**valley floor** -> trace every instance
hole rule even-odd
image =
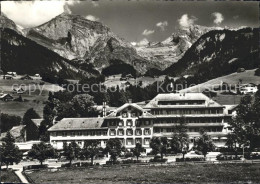
[[[48,183],[52,184],[59,183],[103,183],[112,184],[149,183],[213,183],[260,183],[260,164],[249,164],[245,163],[235,164],[228,163],[230,164],[187,164],[183,165],[159,166],[140,166],[132,165],[129,167],[114,166],[107,168],[80,168],[70,168],[54,172],[51,172],[46,170],[36,171],[28,174],[35,183]]]

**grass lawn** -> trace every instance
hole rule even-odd
[[[0,101],[1,112],[6,114],[15,115],[23,117],[24,113],[30,108],[34,108],[34,109],[42,118],[43,112],[43,107],[45,106],[44,102],[47,101],[49,91],[55,92],[61,90],[62,88],[56,85],[51,84],[46,82],[43,86],[38,84],[43,81],[39,80],[21,80],[17,79],[9,80],[4,80],[0,75],[0,92],[7,93],[11,94],[14,98],[15,99],[19,97],[19,95],[13,92],[13,85],[14,85],[16,89],[18,86],[23,86],[21,87],[27,91],[23,94],[21,94],[23,100],[26,100],[23,102],[11,101],[5,102],[1,100]],[[31,93],[28,92],[31,91]]]
[[[13,172],[8,170],[8,171],[6,170],[2,171],[1,169],[1,174],[0,181],[6,183],[20,183],[20,181],[17,175]]]
[[[118,184],[121,183],[123,184],[134,183],[189,183],[194,182],[199,183],[203,182],[216,183],[231,183],[244,182],[259,183],[260,181],[260,164],[198,164],[196,165],[190,164],[185,165],[157,166],[137,166],[133,165],[129,167],[114,166],[109,168],[95,168],[91,169],[85,168],[80,168],[62,169],[62,170],[53,172],[45,170],[36,171],[28,175],[33,179],[35,183],[48,183],[52,184],[65,183],[114,183]]]

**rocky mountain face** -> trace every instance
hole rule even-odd
[[[110,29],[102,24],[103,23],[88,20],[80,16],[63,13],[46,23],[36,27],[24,30],[27,37],[41,45],[55,52],[61,56],[69,60],[72,60],[76,65],[81,66],[81,64],[91,63],[96,68],[100,71],[105,68],[111,65],[111,61],[117,60],[131,65],[140,73],[145,73],[146,70],[152,67],[158,67],[152,64],[147,60],[139,56],[134,48],[128,43],[114,34]]]
[[[174,76],[185,75],[192,75],[201,80],[212,79],[220,76],[229,74],[236,71],[240,68],[251,69],[256,68],[260,65],[259,54],[259,30],[251,28],[245,28],[238,30],[214,30],[207,33],[203,35],[187,50],[183,56],[178,62],[173,64],[162,73]]]
[[[23,34],[22,30],[11,20],[6,17],[3,13],[1,13],[0,20],[0,28],[8,28],[16,31],[17,33],[22,34]]]
[[[180,59],[181,59],[184,54],[198,38],[204,34],[212,30],[221,29],[223,28],[213,27],[208,27],[197,25],[193,25],[186,29],[180,29],[175,33],[174,33],[164,41],[160,42],[151,43],[147,40],[142,41],[142,44],[137,44],[135,48],[136,48],[138,54],[143,57],[149,60],[153,63],[158,63],[161,70],[165,69],[171,65],[171,64],[175,63]]]
[[[15,71],[19,74],[26,74],[33,75],[37,73],[41,74],[43,76],[58,76],[62,78],[77,78],[79,79],[83,77],[97,76],[98,72],[94,70],[82,70],[76,67],[68,60],[60,56],[56,53],[19,34],[14,30],[7,28],[2,28],[1,34],[1,70],[5,72],[10,71]]]

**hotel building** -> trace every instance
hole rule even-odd
[[[231,118],[230,114],[225,113],[225,107],[212,100],[202,93],[170,93],[168,94],[159,94],[146,105],[137,105],[139,104],[129,102],[114,110],[107,115],[104,107],[103,112],[103,117],[87,118],[64,118],[47,130],[50,132],[50,143],[57,149],[62,149],[64,140],[68,142],[76,141],[82,148],[85,140],[94,139],[100,140],[102,147],[105,147],[107,140],[111,138],[119,138],[124,146],[129,149],[134,148],[136,143],[141,143],[148,153],[150,151],[149,144],[152,137],[166,137],[170,138],[173,134],[174,128],[183,117],[186,122],[188,129],[188,134],[190,138],[191,146],[196,138],[199,137],[199,132],[202,127],[214,140],[216,146],[220,147],[225,145],[226,136],[229,131],[227,121]]]

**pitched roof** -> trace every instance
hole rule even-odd
[[[0,97],[0,99],[4,98],[10,96],[8,97],[14,98],[9,94],[2,94]]]
[[[94,118],[64,118],[47,130],[49,131],[53,131],[68,130],[80,130],[95,129],[99,129],[104,128],[106,127],[102,127],[103,121],[104,123],[104,118],[96,117],[92,117]]]
[[[38,127],[39,127],[41,123],[44,119],[31,119],[34,124]]]
[[[106,117],[109,117],[107,118],[112,117],[116,117],[117,113],[130,106],[131,107],[132,107],[142,112],[141,118],[142,117],[153,117],[153,115],[148,112],[140,106],[135,103],[126,103],[120,107],[116,109]]]
[[[204,100],[206,103],[202,105],[199,106],[203,106],[214,107],[224,107],[222,106],[208,97],[202,93],[167,93],[165,94],[159,94],[148,103],[144,108],[156,108],[169,106],[170,107],[175,107],[173,106],[181,107],[178,105],[158,105],[158,102],[161,101],[178,101],[200,100]],[[187,105],[190,106],[192,105]],[[197,104],[196,106],[198,106]]]

